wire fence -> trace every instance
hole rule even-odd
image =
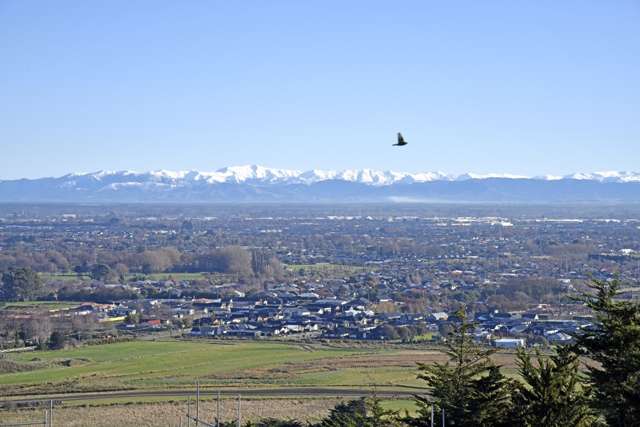
[[[196,386],[194,403],[192,405],[190,396],[187,400],[187,408],[184,414],[183,418],[186,423],[183,426],[182,418],[180,422],[180,427],[219,427],[221,424],[221,405],[222,401],[220,392],[218,390],[216,401],[216,412],[213,421],[206,421],[205,416],[200,414],[200,387],[199,382],[196,382]],[[240,427],[242,423],[242,399],[240,394],[238,393],[236,403],[236,426]]]
[[[25,426],[23,427],[32,426],[36,426],[53,427],[54,413],[54,401],[50,400],[48,403],[48,408],[43,411],[43,415],[41,419],[37,421],[14,422],[12,423],[0,423],[0,427],[18,427]]]

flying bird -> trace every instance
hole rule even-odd
[[[401,133],[399,132],[398,131],[397,138],[397,143],[395,144],[392,145],[394,146],[403,146],[408,144],[404,139]]]

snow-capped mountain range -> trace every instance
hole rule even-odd
[[[628,172],[608,172],[580,173],[564,176],[525,176],[506,174],[472,174],[451,175],[440,172],[421,172],[415,173],[361,169],[335,171],[331,170],[302,170],[279,169],[253,165],[221,168],[212,172],[159,170],[147,172],[119,171],[102,171],[90,173],[73,173],[59,177],[0,181],[0,201],[129,202],[167,201],[220,202],[240,201],[247,202],[274,201],[282,202],[389,201],[517,201],[529,202],[550,201],[609,201],[640,202],[640,173]]]
[[[390,185],[400,183],[406,184],[439,181],[458,181],[496,178],[503,179],[531,179],[552,181],[566,179],[624,183],[629,182],[640,182],[640,172],[627,172],[609,171],[589,173],[578,173],[562,176],[545,175],[532,177],[521,175],[491,173],[487,174],[466,173],[458,175],[446,174],[442,172],[421,172],[415,173],[368,169],[324,170],[315,169],[305,171],[290,169],[269,168],[257,165],[245,165],[221,168],[212,172],[158,170],[146,172],[122,171],[101,171],[90,173],[74,173],[59,178],[71,181],[78,179],[93,179],[99,181],[116,181],[121,184],[129,184],[150,182],[181,185],[191,182],[205,182],[209,184],[226,183],[246,183],[313,184],[323,181],[334,180],[373,185]]]

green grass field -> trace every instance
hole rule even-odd
[[[15,362],[34,365],[35,370],[0,374],[0,395],[52,392],[169,388],[179,388],[192,385],[197,378],[203,386],[357,386],[378,386],[387,388],[421,385],[416,378],[416,363],[444,359],[440,352],[429,350],[403,349],[371,346],[359,347],[355,344],[343,347],[318,344],[304,344],[250,341],[231,342],[223,341],[189,341],[168,340],[164,341],[140,341],[92,346],[60,351],[42,351],[9,355]]]
[[[382,407],[387,410],[397,411],[403,414],[406,412],[413,416],[416,414],[418,407],[414,400],[404,399],[396,399],[394,400],[384,400],[380,403]]]
[[[45,282],[56,281],[69,282],[86,281],[90,280],[90,276],[87,274],[65,273],[39,273],[40,278]]]
[[[198,280],[205,279],[209,273],[203,273],[197,272],[199,273],[155,273],[149,274],[144,276],[150,280],[167,280],[171,279],[176,280]],[[132,277],[141,275],[129,275]]]
[[[334,276],[347,276],[367,271],[371,271],[372,267],[366,268],[362,266],[347,265],[326,263],[318,263],[316,264],[290,264],[286,265],[287,269],[298,275],[303,270],[307,275],[320,274]]]
[[[154,273],[145,275],[132,273],[127,275],[127,278],[140,277],[144,277],[150,280],[165,280],[169,279],[180,280],[197,280],[206,278],[209,273]],[[40,273],[40,277],[46,282],[53,281],[74,282],[91,280],[88,274],[79,275],[74,273]]]
[[[74,307],[82,304],[82,302],[66,301],[24,301],[22,302],[14,302],[0,303],[0,309],[21,309],[38,308],[51,310],[58,309],[62,309]]]

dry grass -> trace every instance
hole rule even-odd
[[[46,364],[40,363],[24,363],[18,362],[8,359],[0,359],[0,374],[23,372],[39,369],[46,367]]]
[[[448,360],[448,356],[442,352],[430,350],[425,351],[413,350],[408,350],[396,353],[376,353],[317,359],[313,361],[297,362],[287,362],[275,367],[262,367],[214,374],[203,377],[205,379],[223,382],[238,382],[252,380],[267,383],[295,383],[299,379],[310,374],[333,373],[345,372],[345,381],[349,370],[369,371],[373,374],[390,369],[405,370],[412,375],[417,373],[417,363],[430,364],[436,362],[444,363]],[[497,353],[491,357],[495,363],[507,369],[515,369],[515,360],[513,354]],[[336,385],[353,385],[349,381]]]
[[[288,362],[276,367],[265,367],[241,370],[236,372],[215,374],[205,377],[210,379],[223,380],[259,379],[263,381],[279,379],[294,379],[304,374],[340,371],[346,369],[371,369],[396,367],[416,370],[416,362],[432,363],[436,361],[444,362],[448,358],[443,353],[432,351],[408,351],[403,353],[393,354],[378,354],[374,353],[365,355],[349,356],[326,358],[305,362]]]
[[[54,414],[54,425],[68,427],[139,427],[174,426],[187,425],[185,415],[187,407],[185,403],[168,403],[139,404],[89,407],[74,407],[55,409]],[[243,400],[241,404],[243,421],[254,420],[271,417],[283,419],[295,419],[305,421],[315,421],[327,415],[329,410],[338,403],[340,399],[267,399]],[[21,410],[23,411],[0,412],[0,418],[3,423],[34,421],[42,421],[42,410]],[[221,418],[226,421],[235,420],[237,404],[235,400],[222,399]],[[215,400],[201,402],[200,407],[201,418],[208,422],[212,422],[215,416],[216,406]]]

